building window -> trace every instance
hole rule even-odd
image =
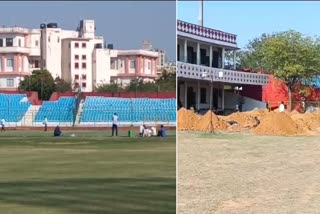
[[[14,79],[7,79],[7,87],[14,87]]]
[[[60,37],[57,37],[57,41],[59,44],[60,40]]]
[[[135,60],[131,60],[130,63],[130,67],[131,69],[135,69],[136,65],[134,64],[136,63]]]
[[[75,43],[75,48],[79,48],[79,43]]]
[[[206,96],[207,98],[206,93],[206,88],[201,88],[200,91],[200,103],[205,104],[203,103],[207,103],[206,100]]]
[[[151,69],[151,62],[148,62],[148,69]]]
[[[35,68],[39,68],[39,60],[35,60],[34,62]]]
[[[86,60],[86,55],[82,55],[82,60]]]
[[[9,68],[13,68],[13,58],[7,58],[6,67]]]
[[[79,63],[76,62],[75,65],[75,69],[79,69]]]
[[[112,58],[111,57],[111,61],[110,65],[111,69],[116,69],[116,59]]]
[[[86,63],[82,63],[82,69],[86,69]]]
[[[79,60],[79,55],[75,55],[75,60]]]
[[[86,83],[84,81],[82,84],[83,89],[84,88],[86,88]]]
[[[0,47],[3,47],[3,40],[4,39],[0,38]]]
[[[78,86],[79,88],[79,83],[77,81],[75,84],[76,89]]]
[[[6,47],[12,47],[13,45],[13,38],[6,38]]]
[[[39,41],[37,39],[35,42],[35,46],[38,46],[39,45]]]
[[[82,43],[82,48],[86,48],[86,43]]]
[[[21,39],[19,39],[18,42],[18,46],[21,47]]]
[[[75,76],[75,80],[79,80],[79,75],[76,74]]]
[[[86,74],[82,74],[82,80],[86,80]]]

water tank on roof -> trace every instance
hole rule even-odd
[[[58,26],[58,24],[56,23],[48,23],[47,26],[47,28],[57,28]]]
[[[40,23],[40,29],[45,29],[46,28],[46,24],[42,23],[41,25]]]
[[[113,44],[108,44],[107,47],[109,49],[113,49],[114,48]]]
[[[98,49],[102,49],[102,44],[100,43],[96,44],[95,43],[95,48]]]

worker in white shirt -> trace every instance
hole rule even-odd
[[[47,124],[48,122],[47,117],[44,117],[44,119],[43,123],[45,127],[44,131],[46,132],[47,130]]]
[[[113,123],[112,128],[112,136],[114,136],[114,131],[115,133],[115,135],[118,136],[118,118],[119,120],[117,113],[114,113],[113,117],[112,118]]]
[[[285,110],[285,106],[283,100],[279,106],[279,112],[284,112]]]
[[[5,131],[5,120],[3,117],[1,120],[1,132],[4,131]]]
[[[144,131],[146,128],[146,126],[145,125],[141,125],[140,127],[139,136],[142,137],[143,137]]]

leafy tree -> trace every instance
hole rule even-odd
[[[110,83],[112,84],[104,84],[98,86],[98,88],[97,86],[95,90],[98,92],[119,92],[123,91],[123,89],[120,84],[114,83]]]
[[[42,100],[49,100],[51,95],[55,90],[55,84],[52,76],[49,71],[45,70],[34,70],[30,76],[26,76],[24,80],[20,82],[19,86],[19,90],[28,91],[34,91],[38,92],[39,99]]]
[[[176,73],[175,71],[171,71],[163,68],[161,77],[157,80],[156,81],[157,86],[159,91],[175,91],[176,89]]]
[[[63,92],[72,91],[72,88],[71,83],[64,80],[59,77],[56,77],[55,81],[54,79],[55,87],[55,91],[58,92]]]
[[[292,98],[292,88],[299,82],[313,78],[315,75],[319,74],[320,62],[320,45],[319,40],[302,34],[292,30],[268,35],[264,34],[259,38],[257,38],[250,42],[245,51],[240,56],[240,62],[242,67],[250,68],[256,70],[262,70],[273,75],[278,78],[283,80],[287,84],[289,95],[289,105],[291,108]]]

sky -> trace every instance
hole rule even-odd
[[[319,24],[320,18],[320,1],[266,1],[261,2],[255,1],[204,1],[203,17],[203,22],[204,26],[220,30],[238,35],[237,39],[238,47],[242,48],[250,42],[248,41],[260,36],[263,33],[270,33],[289,30],[290,29],[298,31],[306,35],[313,36],[320,36],[320,28]],[[198,23],[199,5],[199,1],[181,1],[177,3],[177,18],[181,20],[196,24]]]
[[[88,2],[64,2],[60,1],[54,2],[43,2],[39,1],[33,2],[28,2],[9,1],[5,2],[0,2],[1,13],[0,14],[0,26],[4,25],[8,27],[14,26],[32,28],[39,28],[40,24],[46,22],[53,22],[63,29],[71,30],[75,30],[81,19],[94,19],[96,27],[96,35],[104,37],[105,41],[114,45],[114,49],[133,49],[142,48],[143,40],[151,40],[154,48],[162,49],[166,51],[168,60],[175,60],[176,44],[176,2],[172,1],[159,2],[135,1],[126,1],[113,2],[109,1],[103,2],[96,2],[92,1]]]

